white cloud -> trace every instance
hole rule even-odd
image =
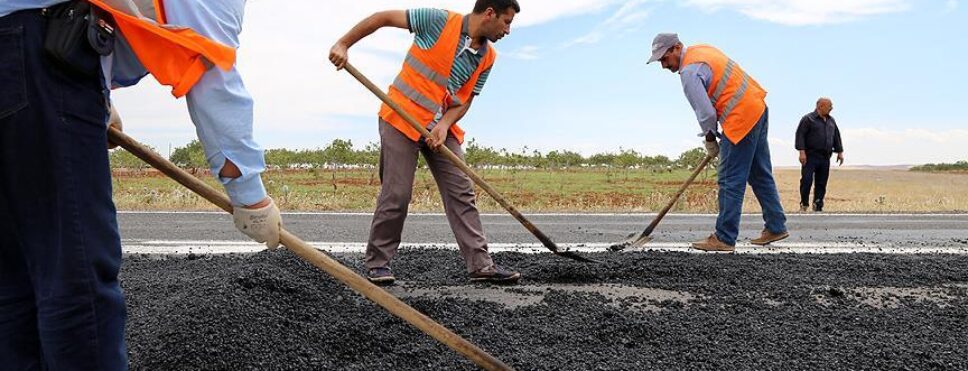
[[[726,9],[734,10],[752,18],[787,25],[795,26],[814,25],[849,22],[876,15],[906,11],[910,8],[909,0],[856,0],[850,1],[832,0],[688,0],[686,4],[711,12]]]
[[[520,48],[514,51],[508,52],[503,52],[501,56],[506,56],[510,58],[525,60],[537,60],[540,56],[538,53],[540,47],[532,45],[528,45]]]
[[[512,26],[523,27],[533,26],[569,17],[597,13],[615,4],[623,3],[623,1],[617,0],[527,0],[525,1],[519,1],[522,6],[522,10],[521,15],[517,16]],[[452,3],[452,1],[443,1],[442,3],[447,4]],[[474,1],[467,1],[469,5]],[[473,6],[468,6],[468,10]]]
[[[633,31],[644,25],[644,21],[649,15],[649,11],[640,8],[648,0],[633,0],[624,3],[608,18],[588,33],[578,37],[563,44],[562,48],[567,48],[575,45],[586,44],[593,44],[601,41],[607,35],[618,35]]]
[[[947,0],[945,4],[946,10],[950,12],[951,11],[953,11],[957,9],[959,5],[959,1],[957,0]]]

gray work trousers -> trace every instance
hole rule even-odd
[[[488,251],[479,212],[476,207],[473,184],[470,178],[444,156],[431,150],[423,140],[415,142],[381,119],[379,123],[381,146],[379,169],[381,188],[373,218],[364,262],[367,268],[387,267],[397,251],[412,195],[418,152],[422,153],[430,169],[440,191],[447,219],[456,239],[469,273],[494,266]],[[449,134],[445,142],[446,147],[463,159],[463,150],[454,136]]]

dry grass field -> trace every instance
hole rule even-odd
[[[917,213],[936,212],[968,212],[968,173],[930,173],[901,170],[839,169],[834,168],[831,172],[824,210],[831,212]],[[778,169],[775,173],[784,207],[788,210],[795,210],[799,202],[799,187],[800,171],[793,169]],[[747,197],[746,210],[759,210],[752,198]]]
[[[686,171],[655,173],[647,170],[583,169],[551,170],[507,170],[485,169],[479,173],[521,210],[528,212],[653,212],[659,210],[688,175]],[[900,170],[836,169],[832,170],[824,211],[857,213],[940,212],[968,212],[968,173],[929,173]],[[270,192],[285,211],[372,211],[379,188],[379,177],[374,169],[355,169],[271,171],[263,176]],[[119,210],[215,210],[213,206],[156,172],[118,172],[114,176],[115,200]],[[680,201],[673,212],[690,212],[707,213],[716,211],[716,190],[714,174],[708,173],[700,177]],[[417,171],[411,210],[419,212],[437,212],[443,209],[435,184],[427,169]],[[775,173],[785,209],[795,213],[799,200],[799,171],[795,169],[777,169]],[[489,212],[501,212],[501,207],[482,191],[478,190],[480,209]],[[752,192],[748,190],[744,211],[755,212],[759,210]],[[211,184],[217,184],[208,174],[200,172],[198,176]]]

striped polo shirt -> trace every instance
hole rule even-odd
[[[468,82],[472,74],[476,71],[488,49],[476,50],[470,48],[472,40],[469,35],[468,28],[467,16],[463,16],[461,37],[451,71],[448,86],[448,90],[452,96]],[[414,35],[417,46],[422,49],[429,49],[436,43],[446,24],[449,15],[446,10],[427,8],[407,9],[408,28]],[[473,95],[479,95],[485,83],[491,69],[487,68],[480,76],[473,90]]]

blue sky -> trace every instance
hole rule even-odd
[[[710,43],[725,51],[769,91],[771,145],[776,166],[794,165],[793,134],[800,117],[813,109],[817,96],[832,97],[834,112],[843,132],[849,165],[887,165],[968,160],[968,118],[962,113],[968,82],[963,66],[968,58],[964,38],[968,33],[968,19],[960,1],[912,1],[892,0],[824,1],[693,0],[680,2],[667,1],[523,0],[523,10],[512,26],[512,34],[496,45],[501,55],[482,94],[462,123],[469,136],[484,145],[510,149],[572,149],[586,154],[632,149],[643,153],[673,155],[700,145],[697,122],[682,93],[677,75],[645,63],[652,37],[658,32],[677,32],[685,44]],[[327,13],[340,15],[319,19],[318,2],[306,0],[279,1],[249,0],[238,65],[256,101],[256,139],[267,148],[312,148],[324,146],[335,138],[351,139],[357,145],[378,141],[375,115],[379,102],[346,73],[336,71],[324,60],[331,44],[359,19],[377,10],[430,6],[467,12],[474,1],[326,1]],[[114,92],[128,132],[166,153],[168,146],[181,146],[195,136],[182,101],[177,101],[149,78],[137,87]],[[407,31],[385,29],[350,49],[350,61],[382,87],[390,83],[411,40]]]

